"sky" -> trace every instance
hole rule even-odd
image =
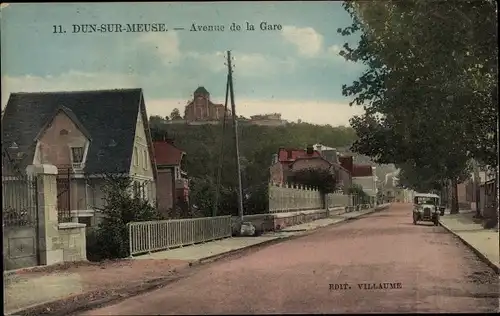
[[[182,112],[197,86],[203,86],[210,92],[212,103],[224,103],[227,71],[225,51],[230,50],[232,56],[236,114],[246,116],[269,113],[281,113],[283,119],[333,125],[349,125],[349,118],[364,111],[361,106],[349,106],[350,97],[342,97],[341,86],[355,81],[364,69],[363,65],[346,61],[338,53],[345,42],[355,44],[358,39],[342,37],[336,30],[351,24],[351,18],[338,2],[310,2],[223,2],[205,3],[197,2],[175,3],[86,3],[2,4],[1,15],[2,109],[7,102],[9,94],[13,92],[63,91],[130,88],[143,88],[148,115],[168,116],[174,107]],[[76,32],[76,24],[120,24],[123,32]],[[161,32],[126,32],[127,24],[162,23],[168,31]],[[198,27],[211,25],[224,26],[224,31],[190,31],[194,24]],[[260,30],[261,22],[280,26],[273,30]],[[241,26],[241,31],[232,31],[228,28],[233,24]],[[247,32],[247,22],[255,26],[255,30]],[[62,29],[67,33],[53,33]]]

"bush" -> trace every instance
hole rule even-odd
[[[192,178],[192,182],[190,197],[193,205],[196,205],[198,211],[187,213],[188,217],[194,217],[198,216],[211,217],[213,214],[213,209],[215,205],[215,196],[216,184],[208,177],[203,178]],[[243,199],[244,215],[264,213],[268,210],[268,184],[266,182],[244,189],[243,194]],[[218,207],[216,215],[221,216],[229,215],[238,216],[238,191],[237,187],[220,185],[218,200]]]
[[[290,176],[290,180],[292,183],[304,185],[317,188],[323,194],[327,194],[335,192],[337,183],[336,175],[330,172],[330,171],[317,168],[309,168],[295,172],[294,175]]]
[[[359,203],[362,204],[369,204],[370,202],[370,196],[364,191],[360,185],[354,184],[347,189],[347,194],[352,195],[354,195],[360,197]]]
[[[268,212],[269,204],[269,184],[266,182],[247,189],[244,193],[244,209],[245,215],[261,214]]]
[[[101,209],[102,219],[95,230],[88,230],[87,237],[87,251],[88,259],[94,261],[99,261],[105,259],[114,259],[129,257],[129,245],[127,223],[134,221],[141,221],[158,220],[163,219],[160,213],[147,201],[141,198],[130,196],[132,181],[127,177],[116,177],[108,176],[105,184],[102,188],[104,195],[104,207]]]

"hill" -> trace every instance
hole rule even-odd
[[[304,148],[310,144],[319,143],[332,147],[348,147],[356,138],[354,131],[351,127],[341,127],[323,126],[306,123],[290,123],[284,126],[263,126],[242,124],[238,126],[241,162],[244,186],[251,186],[268,181],[268,168],[271,163],[272,155],[277,153],[279,147],[289,147]],[[175,145],[187,152],[187,171],[191,177],[208,177],[215,179],[220,156],[222,138],[224,141],[223,167],[222,182],[226,185],[231,186],[236,184],[236,166],[234,156],[234,142],[232,134],[232,127],[230,123],[226,125],[225,138],[222,137],[222,125],[199,125],[167,124],[157,120],[150,120],[153,139],[161,139],[165,134],[174,139]]]

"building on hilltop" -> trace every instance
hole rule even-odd
[[[185,108],[185,119],[187,122],[200,121],[218,121],[224,118],[224,104],[219,104],[213,103],[210,99],[210,94],[202,85],[194,91],[193,96],[193,100],[188,103]],[[231,114],[229,108],[227,115]]]
[[[279,113],[272,113],[270,114],[266,114],[254,115],[250,117],[249,123],[256,125],[271,126],[278,126],[285,125],[286,121],[281,119],[281,114]]]

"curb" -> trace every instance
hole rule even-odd
[[[441,227],[445,228],[448,232],[452,234],[456,237],[464,244],[470,249],[485,263],[497,274],[500,274],[500,268],[493,262],[482,253],[463,238],[448,227],[440,220],[439,223]]]
[[[94,290],[74,295],[61,299],[39,304],[33,305],[27,308],[16,310],[4,315],[18,316],[25,315],[25,316],[48,315],[61,316],[70,315],[98,308],[113,302],[116,302],[157,289],[174,282],[185,276],[181,274],[169,277],[162,277],[148,280],[144,284],[136,285],[126,288],[120,288],[101,290]],[[97,295],[103,298],[95,300],[91,299]],[[64,307],[60,308],[61,304]]]
[[[247,252],[282,242],[299,238],[310,235],[322,229],[348,222],[379,211],[387,209],[388,205],[383,207],[352,218],[344,218],[343,220],[326,225],[307,230],[300,234],[296,234],[278,237],[245,247],[234,249],[224,253],[214,255],[193,261],[189,263],[188,269],[184,269],[177,275],[156,278],[149,280],[144,284],[118,289],[100,290],[96,290],[78,294],[61,299],[39,304],[12,312],[5,315],[24,315],[28,316],[43,315],[52,315],[56,316],[73,315],[77,313],[94,309],[138,295],[155,290],[185,277],[191,272],[190,267],[197,267],[224,259],[228,259],[233,256],[243,255]],[[98,295],[104,298],[91,301],[85,300]],[[64,308],[56,308],[62,304]]]

